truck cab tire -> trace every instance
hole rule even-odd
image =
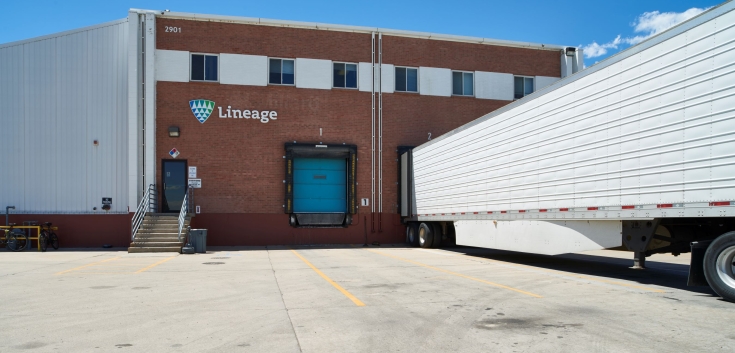
[[[735,303],[735,232],[728,232],[715,239],[706,250],[704,258],[704,273],[708,283],[713,290],[724,299]]]
[[[414,247],[419,246],[418,230],[419,226],[418,224],[414,222],[409,222],[411,223],[408,223],[406,228],[407,238],[407,242],[409,245]]]
[[[425,223],[421,223],[418,228],[418,236],[419,246],[422,248],[431,248],[433,243],[434,238],[434,234],[432,225]]]

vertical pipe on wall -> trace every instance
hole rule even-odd
[[[383,201],[382,194],[383,190],[382,177],[382,169],[383,161],[382,156],[383,140],[382,136],[383,132],[383,123],[382,125],[383,118],[382,95],[382,33],[379,33],[378,46],[379,74],[379,93],[378,97],[379,101],[378,120],[378,151],[379,155],[378,160],[379,165],[378,172],[379,197],[378,216],[378,231],[382,233],[382,221]]]
[[[144,181],[142,178],[143,167],[142,162],[142,145],[141,134],[139,130],[142,125],[140,121],[141,96],[140,92],[141,72],[141,66],[140,62],[141,58],[141,21],[140,16],[137,12],[131,11],[128,16],[129,35],[128,50],[128,139],[128,206],[134,209],[138,204],[143,195],[143,189]]]
[[[146,181],[143,187],[147,187],[150,184],[156,184],[156,144],[155,133],[156,129],[155,90],[155,62],[154,58],[156,42],[156,37],[155,24],[156,18],[155,14],[151,12],[147,12],[144,17],[146,23],[144,28],[146,41],[145,42],[145,105],[143,109],[145,110],[145,131],[144,138],[146,147],[144,151],[145,157],[145,169]]]
[[[372,54],[371,52],[372,90],[372,108],[371,127],[372,131],[371,144],[371,195],[370,201],[371,211],[371,232],[375,231],[374,223],[375,203],[375,81],[375,32],[372,32],[371,41],[371,46]]]
[[[142,184],[142,190],[147,190],[146,167],[146,98],[146,31],[145,14],[140,17],[141,32],[140,30],[141,50],[140,49],[141,72],[140,79],[141,101],[141,128],[140,132],[142,137],[141,142],[141,161],[142,166],[141,170]]]

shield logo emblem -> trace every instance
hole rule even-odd
[[[200,123],[204,123],[210,116],[215,106],[215,102],[209,100],[201,99],[196,99],[189,102],[190,106],[192,112],[196,118]]]

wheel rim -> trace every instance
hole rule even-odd
[[[716,265],[717,274],[724,283],[731,288],[735,288],[735,262],[735,246],[732,246],[725,249],[719,254],[717,258]]]
[[[426,233],[422,226],[419,230],[419,242],[421,245],[425,244],[426,240]]]

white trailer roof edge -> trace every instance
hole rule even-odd
[[[450,136],[493,118],[508,111],[527,103],[542,95],[549,93],[561,87],[614,64],[675,36],[731,11],[735,10],[735,2],[728,0],[728,1],[700,14],[665,31],[651,37],[640,43],[622,51],[594,65],[562,79],[523,98],[485,115],[435,138],[414,148],[414,152],[437,143]]]
[[[128,18],[127,17],[117,20],[110,21],[99,24],[84,27],[71,30],[54,33],[37,37],[30,38],[12,42],[0,44],[0,49],[10,47],[16,46],[38,41],[46,40],[52,38],[60,37],[73,34],[115,25],[127,22]]]

